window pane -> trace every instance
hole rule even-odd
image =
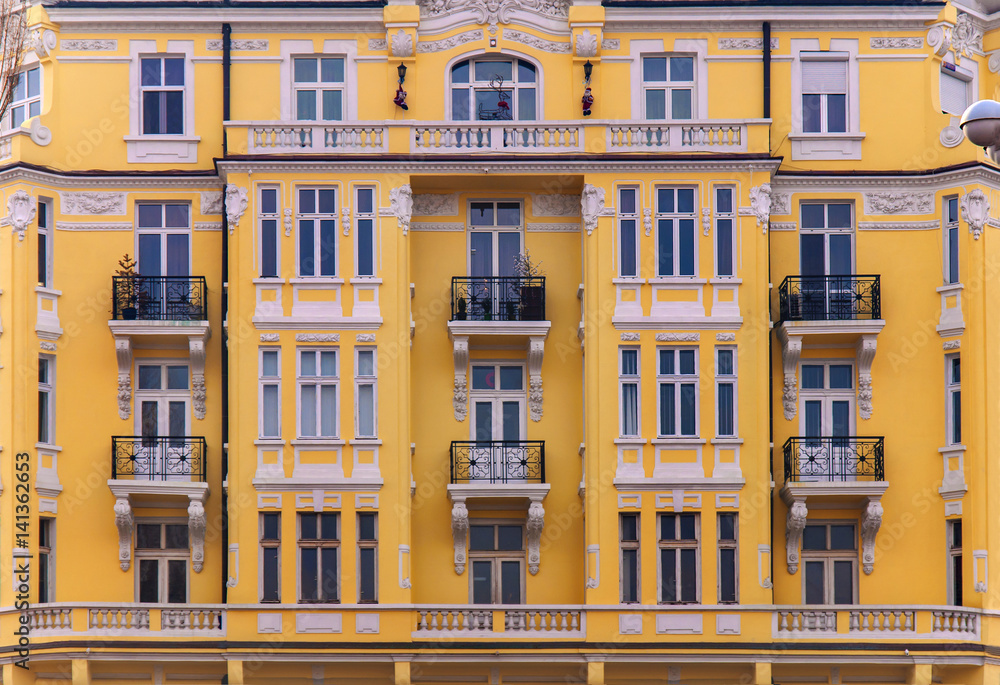
[[[293,60],[294,70],[294,80],[297,82],[317,82],[317,60],[314,58],[296,58]]]
[[[632,188],[621,188],[619,191],[619,212],[623,214],[636,214],[636,189]]]
[[[693,71],[694,65],[694,58],[690,57],[672,57],[670,60],[670,80],[674,82],[679,81],[694,81]]]
[[[333,437],[337,435],[335,417],[336,419],[336,386],[330,385],[323,385],[321,388],[321,435],[328,437]]]
[[[300,551],[300,587],[301,599],[309,601],[314,601],[318,599],[318,550],[315,548],[302,548]]]
[[[536,68],[531,64],[523,60],[518,60],[518,81],[521,83],[534,83],[536,79]]]
[[[184,86],[184,58],[167,58],[163,60],[164,72],[164,85],[169,86]]]
[[[301,388],[299,409],[300,417],[301,435],[308,437],[314,437],[317,435],[316,430],[316,385],[303,385]]]
[[[731,219],[720,219],[716,221],[717,267],[717,272],[719,276],[733,276],[733,265],[733,223]]]
[[[140,60],[141,76],[141,86],[157,86],[161,85],[161,62],[160,58],[145,58]],[[24,95],[15,91],[15,98],[19,99],[23,99]],[[18,87],[23,89],[23,79],[19,79]]]
[[[494,389],[496,381],[495,367],[489,366],[473,366],[472,371],[472,389]]]
[[[262,367],[262,375],[272,377],[279,375],[278,364],[278,351],[273,350],[262,351],[261,359]]]
[[[807,525],[803,533],[802,546],[802,550],[827,550],[826,531],[826,526],[818,525]]]
[[[333,82],[337,83],[344,82],[344,60],[341,58],[323,58],[321,61],[321,80],[324,82]]]
[[[646,110],[645,115],[647,119],[654,120],[661,120],[666,118],[666,91],[661,89],[648,89],[646,92],[645,102]]]
[[[731,188],[716,188],[716,213],[732,213],[733,192]]]
[[[321,551],[322,577],[321,582],[321,599],[328,601],[335,601],[339,599],[337,549],[332,547],[323,547]]]
[[[718,363],[717,372],[720,375],[733,375],[734,371],[733,364],[733,350],[719,350],[717,354],[717,359]]]
[[[695,275],[695,247],[696,243],[695,230],[695,220],[685,219],[679,220],[679,254],[680,258],[679,271],[679,275],[684,276],[691,276]]]
[[[852,388],[853,376],[853,367],[849,365],[831,365],[829,369],[830,373],[830,389],[848,389]]]
[[[500,525],[497,532],[498,538],[497,550],[523,550],[522,537],[522,530],[521,526],[516,526]]]
[[[469,90],[466,88],[457,89],[452,89],[452,119],[458,121],[470,120],[470,101]]]
[[[695,351],[692,349],[685,349],[681,350],[678,350],[679,366],[679,373],[683,375],[692,375],[696,373],[695,360]]]
[[[522,564],[518,561],[501,561],[501,603],[506,604],[520,604],[520,579],[521,575],[520,570]]]
[[[274,384],[269,384],[262,387],[262,406],[261,410],[262,416],[261,435],[268,437],[276,437],[280,435],[278,405],[279,397],[278,386]]]
[[[622,602],[638,602],[638,551],[633,549],[622,550]]]
[[[163,133],[160,124],[160,117],[161,97],[165,94],[161,92],[143,92],[143,134],[158,134]]]
[[[318,539],[319,531],[318,522],[318,518],[316,514],[300,514],[300,539],[305,540],[313,540]]]
[[[163,94],[166,100],[166,109],[165,114],[166,120],[165,131],[160,131],[169,134],[183,134],[183,128],[184,113],[183,102],[183,91],[170,91]]]
[[[261,276],[266,278],[269,277],[276,277],[278,272],[277,265],[277,222],[274,220],[264,220],[262,224],[261,267]]]
[[[734,386],[730,383],[724,383],[718,385],[718,411],[719,417],[718,434],[721,436],[729,436],[734,435]]]
[[[954,391],[952,394],[952,427],[951,444],[959,444],[962,442],[961,423],[961,391]]]
[[[373,514],[360,514],[358,521],[358,539],[365,541],[374,541],[376,538],[376,516]]]
[[[465,60],[456,64],[452,69],[452,83],[469,83],[469,61]]]
[[[509,61],[477,61],[475,64],[475,77],[476,81],[483,81],[487,82],[495,78],[499,77],[503,79],[505,83],[513,80],[513,63]]]
[[[829,228],[851,229],[851,223],[852,205],[847,203],[835,203],[827,205],[828,221]]]
[[[637,261],[636,257],[637,243],[636,220],[621,220],[621,267],[620,272],[622,277],[633,277],[637,275]]]
[[[722,602],[736,602],[736,554],[734,549],[719,549],[720,558],[719,599]]]
[[[671,383],[663,383],[660,387],[660,435],[676,435],[676,400],[675,396],[676,388],[675,384]]]
[[[27,72],[27,97],[37,97],[40,93],[40,71],[37,67]]]
[[[169,366],[167,369],[167,389],[173,389],[184,390],[188,389],[188,383],[189,375],[187,366]]]
[[[695,520],[696,518],[694,514],[679,514],[680,526],[680,539],[685,540],[696,540],[695,529]]]
[[[148,365],[140,365],[138,369],[138,390],[161,389],[161,367]]]
[[[359,560],[360,564],[359,575],[359,600],[362,602],[368,602],[376,600],[376,575],[375,560],[376,550],[373,548],[361,548],[359,551]]]
[[[186,603],[187,599],[187,562],[183,560],[168,560],[168,582],[167,603]]]
[[[497,220],[496,224],[499,226],[519,226],[521,222],[521,210],[520,203],[507,203],[501,202],[497,204]],[[501,235],[501,240],[504,238]]]
[[[187,524],[167,524],[165,527],[165,549],[188,549],[188,528]]]
[[[472,600],[474,604],[489,604],[493,603],[492,594],[492,561],[472,561],[472,568],[473,598]]]
[[[662,219],[657,222],[657,247],[658,251],[657,270],[659,276],[669,276],[674,275],[674,268],[673,221],[668,219]]]
[[[504,390],[521,390],[523,387],[523,373],[521,367],[499,366],[500,380],[500,388]]]
[[[536,119],[536,92],[534,88],[522,88],[518,90],[518,114],[517,118],[520,120],[532,120]]]
[[[854,525],[830,525],[830,550],[852,550],[856,548],[855,533]]]
[[[373,221],[369,219],[362,219],[357,221],[358,255],[358,259],[357,272],[359,276],[374,276],[374,232]]]
[[[280,528],[279,530],[280,519],[279,515],[275,513],[267,513],[262,515],[262,540],[276,540],[280,538]]]
[[[320,515],[320,538],[324,540],[338,540],[338,528],[339,514],[335,513],[324,513]]]
[[[824,367],[821,365],[804,365],[801,367],[802,377],[802,387],[805,389],[824,389]]]
[[[674,210],[675,189],[669,188],[657,188],[657,212],[662,213],[672,213]]]
[[[807,561],[805,564],[805,596],[804,600],[806,604],[822,604],[826,603],[824,589],[825,585],[824,570],[824,562],[818,561]]]
[[[730,541],[735,540],[735,530],[736,514],[723,514],[719,516],[719,541]]]
[[[819,132],[822,130],[821,95],[815,94],[812,95],[802,94],[802,118],[803,132]]]
[[[319,355],[320,359],[320,375],[324,377],[332,377],[336,376],[336,352],[328,350],[326,351],[321,351]]]
[[[312,90],[298,90],[296,93],[296,115],[299,120],[316,120],[316,91]]]
[[[158,560],[152,559],[141,559],[139,562],[139,602],[146,603],[154,603],[159,601],[159,564]]]
[[[948,229],[948,254],[949,258],[948,265],[948,283],[958,283],[960,279],[959,277],[958,256],[959,249],[958,244],[958,239],[959,233],[958,228],[952,228]]]
[[[311,220],[301,220],[299,223],[299,272],[301,276],[311,276],[315,275],[314,243],[314,222]]]
[[[853,604],[853,561],[834,561],[834,591],[833,604]]]
[[[643,70],[643,80],[648,81],[657,81],[662,82],[667,80],[667,59],[664,57],[647,57],[642,60]]]
[[[671,91],[671,115],[673,119],[692,119],[692,91],[689,89],[675,89]]]
[[[622,366],[621,371],[622,375],[638,375],[638,350],[623,350],[621,353],[621,360]]]
[[[680,385],[681,401],[681,434],[687,436],[697,435],[697,431],[695,415],[696,393],[695,388],[695,384],[685,383]]]
[[[270,601],[279,602],[278,552],[278,548],[263,548],[262,553],[263,571],[261,601],[265,602]]]
[[[622,385],[622,434],[628,436],[633,436],[638,435],[638,386],[634,383],[627,383]]]
[[[334,220],[322,220],[320,223],[320,276],[332,276],[336,275],[336,225]]]
[[[165,220],[163,224],[167,227],[176,228],[186,228],[189,224],[188,218],[189,212],[189,206],[178,204],[165,204],[164,209]]]
[[[370,350],[359,350],[357,359],[358,363],[356,374],[360,376],[374,376],[374,351]]]
[[[660,553],[661,579],[661,601],[666,602],[672,602],[677,601],[676,550],[672,549],[661,549]]]
[[[358,388],[358,435],[367,437],[375,435],[374,422],[374,387],[371,385],[360,385]]]
[[[823,228],[825,225],[825,205],[817,204],[804,204],[800,206],[801,216],[801,228]]]
[[[951,359],[951,382],[954,384],[960,383],[961,379],[961,367],[960,358],[956,358]]]
[[[660,540],[676,540],[676,515],[670,514],[665,514],[660,517]]]
[[[840,94],[827,94],[827,132],[846,132],[846,95]]]
[[[495,549],[494,526],[489,526],[471,525],[469,531],[469,547],[470,551],[491,551]]]
[[[330,121],[338,121],[343,119],[342,104],[343,93],[339,90],[322,90],[323,106],[323,120]]]
[[[674,367],[675,351],[673,350],[659,350],[659,365],[660,363],[659,373],[665,375],[670,375],[674,374],[675,365]]]
[[[494,226],[493,211],[493,203],[473,202],[470,208],[470,221],[473,226]]]
[[[161,527],[157,524],[136,524],[136,549],[161,549]]]
[[[695,213],[694,200],[694,188],[681,188],[676,190],[677,198],[677,211],[680,213]]]
[[[638,541],[638,517],[635,515],[623,515],[621,518],[621,537],[622,541]]]

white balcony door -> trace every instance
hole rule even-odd
[[[141,469],[151,480],[191,480],[191,458],[192,444],[182,439],[189,435],[190,408],[189,369],[187,365],[164,363],[147,364],[140,362],[137,366],[137,388],[135,392],[135,399],[138,409],[136,413],[136,432],[142,439],[137,454],[142,462]],[[174,441],[168,438],[181,438]]]
[[[800,427],[801,435],[805,438],[800,449],[799,460],[801,479],[806,481],[829,480],[856,480],[855,449],[850,437],[854,435],[855,399],[853,389],[853,365],[837,363],[803,363],[800,370],[802,389],[800,393],[801,412]]]
[[[472,433],[471,439],[483,445],[472,448],[476,465],[470,471],[472,480],[492,480],[500,482],[524,482],[523,478],[513,478],[521,472],[512,466],[519,462],[525,448],[519,444],[503,445],[491,444],[499,441],[516,442],[525,440],[525,413],[524,366],[515,364],[473,364],[471,399],[473,408]]]
[[[522,239],[522,215],[520,202],[483,201],[469,203],[469,276],[474,277],[514,277],[515,258],[521,253]]]

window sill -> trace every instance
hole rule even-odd
[[[318,285],[322,286],[329,285],[341,285],[345,282],[343,278],[335,277],[295,277],[288,279],[288,282],[297,285]]]
[[[807,133],[799,132],[787,134],[792,146],[792,160],[861,160],[861,146],[866,134],[853,132],[843,133]]]
[[[374,277],[354,277],[349,280],[350,284],[371,284],[382,285],[382,279]]]
[[[50,443],[46,443],[36,442],[35,447],[40,450],[48,452],[61,452],[63,447]]]
[[[710,284],[727,285],[739,285],[743,283],[743,279],[734,277],[715,277],[707,280]]]
[[[358,438],[358,439],[349,440],[349,444],[353,446],[355,445],[364,446],[378,446],[382,445],[382,440],[377,438]]]
[[[621,445],[644,445],[649,443],[649,440],[638,437],[621,437],[614,440],[614,444]]]
[[[938,452],[944,454],[949,453],[953,453],[962,452],[966,451],[966,446],[963,444],[956,444],[940,448],[939,448]]]
[[[612,283],[616,285],[640,285],[646,283],[646,279],[635,277],[631,277],[627,278],[613,278]]]
[[[676,437],[667,436],[663,437],[659,437],[650,441],[653,445],[703,445],[707,443],[707,439],[702,439],[695,436]]]
[[[173,135],[133,135],[123,137],[127,147],[127,162],[132,163],[197,163],[197,148],[201,138],[197,136]]]
[[[254,441],[254,445],[260,447],[280,447],[286,445],[286,440],[279,438],[259,438]]]
[[[62,291],[42,286],[35,286],[35,292],[41,294],[56,297],[62,296]]]
[[[743,444],[745,440],[732,436],[721,436],[715,438],[711,440],[711,444],[716,445],[724,445]]]
[[[260,277],[252,279],[252,283],[256,285],[280,285],[285,283],[285,279],[280,277]]]
[[[290,444],[294,446],[342,446],[346,444],[346,440],[335,438],[319,438],[301,437],[296,439],[291,439]]]
[[[648,279],[648,283],[656,285],[680,285],[703,284],[707,283],[709,279],[694,277],[696,276],[670,276],[668,277],[656,277]]]

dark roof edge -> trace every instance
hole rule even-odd
[[[735,7],[759,9],[799,7],[910,7],[916,8],[943,7],[948,3],[937,0],[786,0],[763,0],[756,2],[749,0],[603,0],[602,5],[606,7],[637,8]]]

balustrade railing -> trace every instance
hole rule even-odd
[[[494,483],[545,483],[544,441],[451,441],[451,483],[457,484],[483,482]]]
[[[206,461],[207,443],[205,437],[181,436],[113,436],[112,441],[112,479],[121,479],[179,481],[206,481]]]
[[[452,277],[451,320],[486,321],[545,321],[545,277]]]
[[[825,482],[884,481],[884,438],[847,436],[829,437],[799,437],[788,438],[783,447],[785,475],[786,482]]]
[[[880,291],[880,275],[837,275],[833,276],[787,276],[779,287],[779,312],[781,321],[831,321],[854,320],[881,320]]]
[[[193,276],[136,276],[113,276],[113,305],[112,318],[116,320],[207,321],[207,286],[205,277]]]

